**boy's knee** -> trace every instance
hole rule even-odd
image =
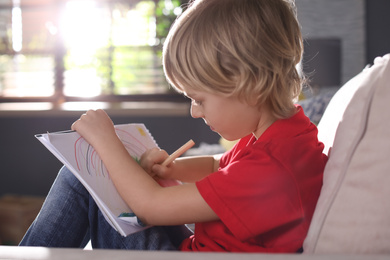
[[[78,190],[78,191],[85,190],[84,186],[81,183],[67,167],[63,166],[60,170],[54,184],[55,185],[58,187],[59,185],[61,190],[63,188],[67,189]]]

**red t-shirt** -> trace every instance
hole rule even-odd
[[[307,233],[321,188],[323,172],[327,158],[322,152],[324,145],[317,140],[317,129],[304,114],[302,109],[298,106],[298,112],[292,118],[275,121],[257,141],[252,134],[242,139],[229,151],[224,154],[220,161],[220,166],[219,170],[196,183],[198,189],[204,199],[219,217],[219,221],[196,223],[194,235],[184,241],[181,246],[181,250],[188,251],[219,251],[242,252],[295,252],[300,249]]]

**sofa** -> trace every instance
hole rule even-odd
[[[0,259],[131,259],[239,259],[343,259],[390,259],[390,119],[390,54],[377,58],[372,66],[366,68],[340,88],[330,101],[318,125],[319,133],[318,137],[325,145],[325,151],[329,156],[329,160],[325,168],[323,186],[309,230],[303,246],[304,254],[260,254],[151,252],[104,250],[56,249],[28,247],[24,248],[5,246],[0,247]],[[305,108],[308,114],[310,108]]]

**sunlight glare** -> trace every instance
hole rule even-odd
[[[65,83],[64,94],[70,96],[76,96],[89,97],[96,96],[101,94],[101,81],[97,74],[96,68],[89,67],[96,62],[95,58],[97,50],[103,47],[107,48],[110,30],[110,16],[106,13],[104,8],[98,7],[94,1],[80,1],[76,0],[67,2],[62,26],[64,34],[64,40],[68,50],[69,60],[73,68],[69,69],[65,72]]]
[[[96,3],[93,1],[68,1],[66,7],[63,24],[64,30],[64,38],[67,46],[74,52],[81,55],[91,54],[99,48],[107,45],[108,34],[110,29],[110,21],[109,17],[105,17],[104,13],[101,12],[102,10],[96,7]]]
[[[14,51],[16,52],[20,52],[22,48],[22,38],[23,40],[22,31],[22,11],[20,7],[20,0],[13,0],[12,17],[12,46]]]

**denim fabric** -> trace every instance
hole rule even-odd
[[[176,250],[182,241],[193,233],[186,226],[152,227],[125,237],[123,237],[109,225],[95,203],[89,193],[71,172],[67,168],[63,167],[60,171],[44,203],[40,212],[30,227],[20,244],[22,246],[70,247],[77,248],[84,248],[90,239],[93,248],[125,249],[142,250]]]

